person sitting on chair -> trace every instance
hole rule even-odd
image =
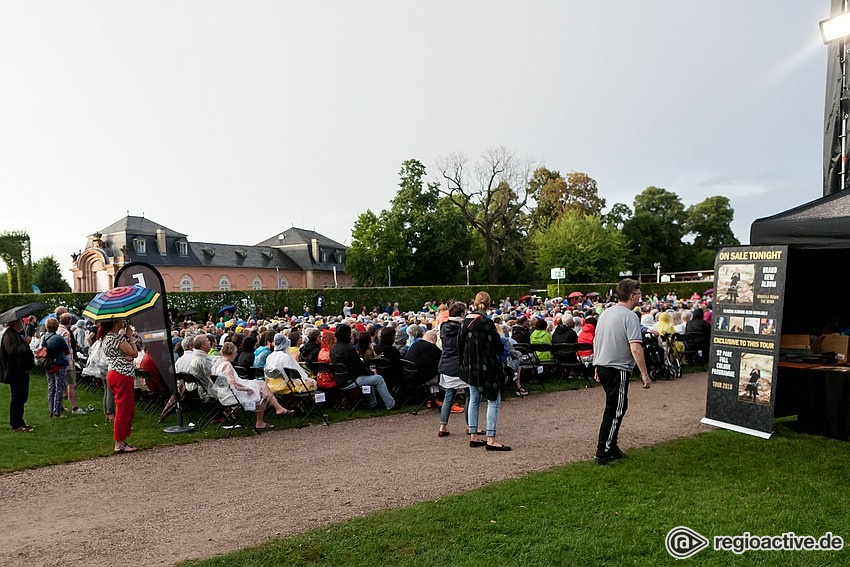
[[[686,326],[686,333],[694,336],[694,339],[689,341],[686,345],[687,350],[692,350],[699,351],[701,360],[707,360],[709,352],[711,332],[711,325],[704,320],[704,312],[702,308],[698,307],[692,310],[693,319],[688,322]]]
[[[341,390],[349,390],[366,385],[372,386],[368,397],[370,407],[374,409],[377,405],[376,389],[387,409],[393,409],[396,403],[389,391],[383,377],[371,373],[352,345],[351,327],[345,324],[337,324],[334,334],[336,341],[330,349],[331,362],[345,365],[349,374],[353,379],[348,385],[340,385]]]
[[[573,328],[574,323],[572,315],[566,312],[559,320],[557,325],[552,335],[552,344],[575,344],[578,338],[577,334]]]
[[[419,383],[437,385],[438,371],[438,367],[442,351],[436,346],[437,338],[436,331],[430,330],[425,332],[421,340],[415,341],[408,349],[403,358],[416,364]]]
[[[544,319],[537,319],[534,324],[534,330],[531,334],[529,343],[533,345],[538,344],[552,346],[552,336],[548,330],[548,322]],[[538,351],[537,356],[538,360],[542,362],[549,362],[554,360],[553,355],[551,351]]]
[[[237,355],[238,347],[230,341],[221,347],[221,355],[216,361],[212,369],[214,374],[227,380],[234,395],[246,411],[254,411],[256,416],[255,428],[259,430],[273,428],[273,424],[267,424],[264,420],[264,415],[267,405],[273,406],[277,415],[287,415],[293,412],[285,408],[279,403],[264,381],[258,380],[246,380],[238,377],[232,364]],[[231,392],[224,389],[221,384],[216,384],[220,399],[224,399]]]
[[[283,333],[277,333],[274,338],[274,352],[267,357],[264,369],[264,375],[267,377],[278,377],[287,379],[286,368],[297,372],[303,381],[303,385],[296,380],[292,381],[291,388],[293,391],[304,392],[305,386],[307,390],[312,391],[316,389],[317,383],[315,379],[309,377],[305,371],[294,359],[289,353],[290,341]]]

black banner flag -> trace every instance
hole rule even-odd
[[[177,390],[170,334],[170,326],[167,308],[167,300],[164,283],[160,274],[153,266],[143,262],[131,262],[120,269],[115,278],[115,286],[139,285],[159,292],[160,296],[153,308],[141,312],[132,317],[132,325],[141,338],[163,380],[173,395],[177,398]]]

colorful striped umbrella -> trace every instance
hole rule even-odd
[[[98,294],[90,301],[83,312],[83,316],[95,322],[113,319],[126,318],[154,306],[161,294],[154,290],[136,285],[131,286],[120,286]]]

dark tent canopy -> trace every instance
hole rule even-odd
[[[750,245],[788,245],[789,249],[786,278],[782,330],[783,334],[804,334],[819,335],[831,328],[841,328],[850,325],[850,303],[844,299],[847,283],[846,272],[850,264],[850,191],[840,191],[775,215],[757,220],[751,226]]]
[[[796,248],[808,248],[850,249],[850,191],[842,191],[799,206],[772,216],[758,219],[751,225],[750,245],[786,244]]]

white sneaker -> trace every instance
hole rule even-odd
[[[86,411],[81,408],[78,408],[72,411],[72,413],[76,415],[85,415],[86,413]]]

